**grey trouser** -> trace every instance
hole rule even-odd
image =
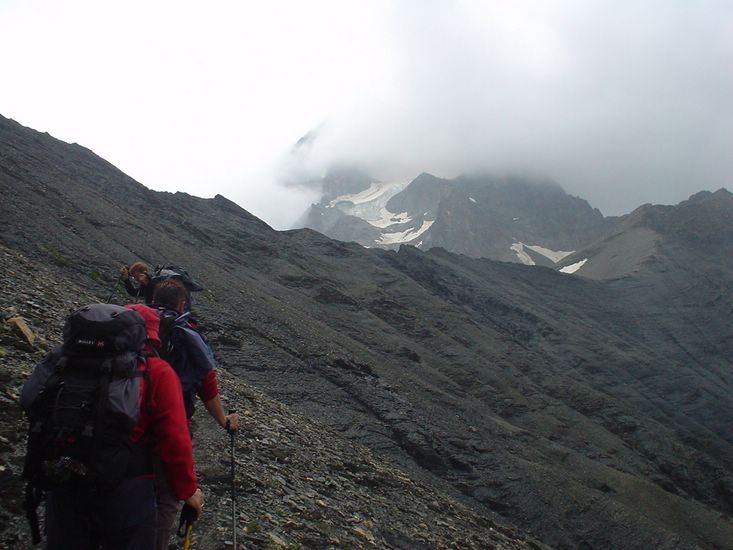
[[[155,464],[156,475],[155,480],[155,490],[157,506],[157,518],[156,541],[155,550],[168,550],[171,536],[177,516],[179,512],[180,502],[172,492],[165,477],[160,461],[156,459]]]

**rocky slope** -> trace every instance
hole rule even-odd
[[[322,424],[298,414],[224,370],[218,372],[224,405],[239,410],[244,424],[235,441],[235,515],[239,539],[248,549],[343,548],[487,548],[526,549],[543,547],[514,530],[496,522],[490,515],[477,513],[451,495],[448,489],[426,485],[390,461],[346,440]],[[20,479],[26,427],[17,401],[22,383],[45,352],[60,341],[60,331],[65,315],[84,304],[101,300],[86,288],[65,280],[63,285],[54,269],[33,261],[0,245],[0,355],[2,359],[0,405],[0,547],[20,550],[33,548],[22,508],[23,485]],[[219,550],[232,536],[231,438],[199,409],[194,421],[194,433],[196,470],[207,499],[204,516],[195,524],[193,548]],[[33,336],[33,345],[7,319],[22,318]]]
[[[606,282],[585,279],[542,268],[470,258],[435,249],[426,253],[409,246],[390,252],[334,241],[308,229],[278,233],[220,195],[211,200],[149,191],[82,147],[68,145],[0,118],[0,182],[3,246],[33,263],[3,287],[10,301],[35,281],[34,265],[44,265],[57,283],[52,296],[85,291],[105,300],[115,282],[118,264],[136,259],[184,264],[209,290],[199,294],[195,305],[224,370],[328,431],[314,439],[339,437],[368,448],[374,461],[387,460],[428,489],[447,495],[485,519],[497,516],[554,548],[731,548],[733,501],[733,397],[730,361],[733,345],[729,318],[733,278],[727,263],[702,262],[695,247],[680,241],[681,250],[707,269],[692,274],[682,265],[667,263]],[[421,543],[413,532],[401,531],[399,543],[382,534],[376,545],[440,547],[442,539]],[[730,243],[718,243],[721,254],[729,251]],[[428,511],[416,503],[404,508]]]

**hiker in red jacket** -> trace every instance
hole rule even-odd
[[[153,548],[155,543],[157,513],[154,486],[154,473],[150,458],[154,448],[157,454],[161,471],[176,498],[183,500],[200,515],[204,500],[194,472],[191,442],[178,377],[167,362],[155,357],[149,357],[144,361],[138,361],[137,370],[146,375],[139,377],[137,422],[128,434],[131,447],[141,450],[128,465],[126,476],[106,490],[90,490],[89,486],[74,484],[60,485],[48,491],[46,506],[46,525],[47,549],[62,550],[70,548],[128,550]],[[151,344],[158,339],[158,316],[154,311],[144,305],[133,305],[128,308],[135,310],[144,319],[147,338],[144,351],[152,352]],[[24,399],[29,402],[39,389],[38,380],[30,380],[24,387]],[[36,369],[41,377],[43,363],[55,364],[61,351],[53,351]]]
[[[165,360],[150,355],[146,360],[150,378],[150,400],[147,407],[141,407],[140,420],[133,430],[133,441],[139,439],[150,426],[154,430],[156,451],[162,465],[165,479],[177,498],[184,501],[200,512],[203,505],[203,495],[196,485],[188,423],[182,401],[180,382],[177,375]],[[158,334],[159,318],[154,309],[141,304],[132,304],[125,306],[140,314],[146,322],[147,341],[144,351],[152,355],[156,346],[160,343]],[[152,418],[146,422],[146,408],[154,413]],[[143,393],[141,389],[141,401]]]
[[[226,414],[220,400],[213,353],[203,337],[196,331],[196,327],[186,310],[187,290],[180,281],[173,279],[165,279],[156,286],[153,305],[162,319],[160,334],[164,344],[160,355],[167,357],[174,369],[181,378],[182,386],[181,390],[184,403],[189,419],[193,414],[196,395],[202,401],[209,415],[223,428],[233,431],[237,431],[239,418],[236,413]],[[164,479],[160,478],[156,481],[156,494],[158,506],[158,533],[156,550],[164,550],[168,548],[171,530],[178,512],[179,502],[166,484]]]

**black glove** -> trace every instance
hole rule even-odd
[[[181,512],[177,534],[180,536],[185,536],[185,531],[184,527],[196,521],[197,517],[196,511],[190,505],[184,504]]]

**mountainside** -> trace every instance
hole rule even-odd
[[[670,265],[682,267],[691,272],[700,271],[705,272],[720,266],[729,269],[733,266],[733,260],[726,252],[733,242],[733,195],[724,188],[713,193],[706,191],[698,193],[676,206],[643,205],[630,214],[608,237],[576,252],[558,263],[559,268],[582,263],[574,272],[593,279],[613,279],[641,272],[668,269]]]
[[[223,369],[218,374],[224,406],[236,408],[245,420],[236,444],[236,511],[239,527],[238,539],[250,550],[281,550],[297,548],[356,548],[377,546],[387,548],[481,548],[488,541],[503,549],[538,549],[542,547],[515,530],[502,525],[473,510],[439,488],[415,479],[390,461],[340,436],[317,422],[306,418],[251,387]],[[21,504],[24,488],[19,478],[26,432],[26,424],[19,419],[17,400],[23,380],[50,345],[60,340],[61,318],[80,306],[100,299],[72,281],[60,286],[57,271],[0,245],[0,314],[22,315],[33,328],[36,340],[31,348],[4,323],[0,325],[0,355],[3,360],[0,397],[0,548],[20,550],[33,548]],[[199,409],[193,423],[195,469],[206,498],[206,512],[193,528],[193,549],[220,550],[225,540],[231,540],[232,518],[229,437]],[[33,272],[32,282],[21,275]]]
[[[605,218],[584,200],[567,195],[559,185],[548,181],[534,181],[521,177],[462,176],[453,180],[443,179],[424,173],[408,183],[375,181],[358,170],[341,168],[327,174],[322,181],[323,197],[320,203],[313,205],[297,226],[312,228],[338,240],[357,242],[367,247],[395,248],[403,244],[410,244],[424,250],[435,247],[477,258],[483,257],[497,260],[551,266],[572,252],[599,239],[613,229],[618,222],[618,218]]]
[[[35,265],[43,265],[58,285],[46,285],[42,293],[48,301],[71,292],[107,299],[121,262],[182,263],[208,290],[197,295],[196,310],[229,380],[253,387],[297,412],[269,447],[253,439],[247,481],[249,514],[302,548],[368,546],[368,539],[328,543],[328,530],[352,533],[355,526],[372,533],[377,548],[478,548],[527,544],[517,532],[498,527],[497,521],[509,523],[554,548],[731,548],[733,539],[733,375],[733,334],[729,323],[733,274],[729,261],[717,263],[700,244],[682,239],[674,244],[699,270],[665,261],[661,270],[650,264],[611,280],[593,280],[538,267],[459,256],[438,248],[425,252],[407,245],[394,252],[335,241],[310,230],[277,232],[222,196],[209,199],[150,191],[81,146],[68,145],[0,118],[1,242],[12,259],[21,254],[30,262],[4,274],[3,309],[15,306],[35,323],[53,324],[53,318],[41,318],[24,290],[35,285]],[[393,473],[377,483],[373,501],[364,493],[342,517],[331,510],[348,501],[321,499],[327,490],[341,490],[364,463],[350,459],[342,438],[402,470],[417,488],[401,501],[383,487],[401,488]],[[299,445],[338,449],[342,469],[328,466],[315,475],[286,453],[277,460],[283,473],[263,483],[271,455],[257,458],[260,451],[286,445],[298,434],[297,414],[315,427]],[[686,235],[695,233],[695,213],[684,208],[687,217],[669,216],[664,223]],[[733,211],[723,200],[700,223],[722,228]],[[327,504],[321,518],[303,512],[302,489]],[[17,450],[4,443],[6,472],[17,472]],[[273,493],[294,505],[276,515],[271,506]],[[409,508],[425,516],[416,531],[407,527]],[[30,356],[11,354],[13,368],[30,369]],[[302,515],[308,519],[309,539],[289,520]],[[265,409],[252,429],[266,439]],[[731,241],[714,243],[718,256],[730,255]],[[469,507],[476,520],[457,524],[466,513],[449,507]],[[202,457],[205,472],[215,471],[217,458]],[[14,404],[0,400],[5,419]],[[492,539],[491,528],[510,534]]]

